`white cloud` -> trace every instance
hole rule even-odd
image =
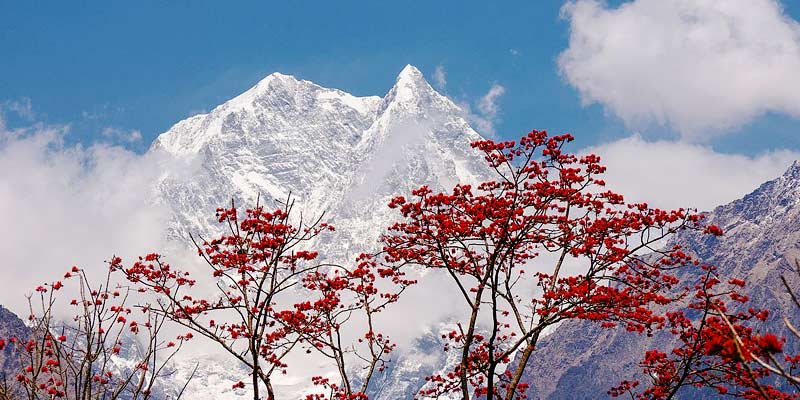
[[[510,48],[512,49],[509,49],[509,53],[513,56],[517,56],[521,55],[521,52],[518,50],[514,48]]]
[[[498,99],[505,93],[505,88],[498,84],[493,84],[487,93],[482,97],[478,103],[478,110],[484,115],[492,119],[496,117],[499,111],[499,107],[497,103]]]
[[[99,104],[92,107],[91,109],[82,111],[81,115],[84,120],[93,121],[107,119],[115,115],[125,113],[125,108],[121,106],[113,106],[107,102],[105,103]]]
[[[3,102],[0,106],[0,111],[9,111],[14,113],[20,117],[27,120],[33,120],[35,116],[30,98],[24,97],[18,100],[10,100]]]
[[[102,136],[112,141],[113,144],[120,141],[124,143],[134,143],[139,141],[142,139],[142,135],[140,131],[135,129],[129,130],[109,126],[104,128],[101,132]]]
[[[446,71],[443,65],[439,64],[435,69],[433,76],[434,84],[442,91],[445,87],[447,82],[446,75]]]
[[[685,139],[700,140],[734,129],[767,112],[775,112],[800,117],[800,41],[800,25],[784,13],[779,3],[773,0],[637,0],[612,8],[597,0],[574,0],[562,7],[562,16],[570,22],[569,47],[557,58],[560,71],[569,83],[578,89],[585,103],[600,103],[632,127],[642,128],[653,123],[666,125],[678,131]]]
[[[742,197],[766,181],[776,178],[788,169],[793,160],[800,158],[800,153],[787,151],[776,151],[752,157],[735,154],[718,153],[706,146],[668,141],[649,142],[636,135],[621,140],[585,149],[581,153],[594,153],[600,155],[603,163],[608,167],[605,179],[609,188],[625,196],[627,201],[643,201],[657,207],[666,208],[688,207],[708,210]]]
[[[24,315],[25,294],[37,285],[59,279],[72,265],[77,264],[96,274],[103,274],[106,268],[103,262],[116,253],[127,260],[146,252],[163,250],[166,246],[161,240],[168,216],[167,210],[152,203],[153,182],[163,166],[155,156],[135,154],[120,147],[99,144],[88,147],[64,145],[62,138],[67,131],[67,127],[38,125],[12,130],[0,127],[0,209],[4,210],[4,229],[0,237],[0,251],[3,255],[3,277],[0,281],[0,303]]]
[[[492,137],[496,135],[495,124],[497,122],[500,109],[498,102],[501,96],[505,94],[505,87],[496,83],[490,87],[485,95],[480,98],[476,103],[477,110],[473,110],[468,102],[458,102],[459,107],[463,109],[469,122],[475,127],[480,134]]]
[[[142,139],[142,135],[140,131],[135,129],[128,132],[127,139],[130,142],[136,142],[141,140]]]

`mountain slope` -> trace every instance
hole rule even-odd
[[[190,166],[189,171],[166,170],[158,186],[160,200],[168,204],[173,211],[175,236],[184,236],[189,232],[207,232],[213,225],[208,217],[217,207],[226,205],[233,197],[253,204],[258,194],[267,195],[267,199],[285,199],[289,192],[312,208],[323,209],[330,207],[331,200],[323,194],[339,192],[348,182],[342,171],[348,171],[357,160],[354,148],[362,140],[362,134],[375,119],[379,97],[358,98],[337,90],[323,88],[312,83],[276,73],[269,76],[241,95],[219,106],[209,113],[192,117],[180,122],[156,139],[150,150],[184,162]]]
[[[707,215],[708,222],[720,226],[726,233],[719,239],[693,232],[683,232],[674,241],[703,261],[717,266],[722,277],[745,279],[749,283],[744,292],[750,297],[752,305],[773,310],[766,326],[771,330],[788,334],[780,319],[785,315],[794,321],[800,321],[800,311],[792,306],[780,280],[780,275],[785,275],[795,287],[800,287],[800,282],[793,270],[796,260],[800,259],[800,165],[796,162],[780,177],[764,184],[743,198],[717,208]],[[568,322],[557,328],[554,334],[542,340],[526,372],[526,376],[533,385],[529,393],[531,399],[585,399],[604,398],[607,390],[624,379],[637,379],[648,383],[648,378],[640,375],[638,365],[647,349],[654,348],[667,349],[672,347],[671,336],[657,335],[651,339],[621,331],[611,331],[585,322]],[[691,398],[716,398],[715,394],[692,393]],[[798,352],[800,344],[790,341],[786,350]],[[684,272],[683,279],[692,282],[693,275]]]
[[[32,333],[30,328],[16,315],[4,307],[0,305],[0,338],[7,340],[10,338],[16,338],[27,339]],[[12,381],[22,370],[23,366],[22,359],[13,346],[7,346],[2,350],[0,350],[0,382]]]
[[[393,87],[382,97],[357,97],[285,75],[272,74],[244,93],[209,112],[182,121],[157,138],[149,153],[169,161],[165,165],[186,167],[165,169],[156,186],[156,201],[168,205],[173,216],[169,236],[184,242],[189,232],[210,236],[220,232],[214,218],[214,210],[229,203],[233,197],[241,207],[251,207],[258,197],[270,207],[291,194],[306,217],[325,213],[325,220],[337,227],[336,231],[311,244],[326,261],[351,263],[357,253],[376,250],[379,237],[394,218],[396,212],[387,207],[390,198],[426,184],[435,190],[450,190],[455,183],[483,181],[491,176],[482,156],[469,143],[482,138],[469,125],[458,106],[432,88],[418,69],[409,65],[400,72]],[[425,382],[423,377],[444,365],[445,361],[413,349],[398,349],[399,357],[380,380],[385,384],[373,387],[375,399],[411,398]],[[230,383],[223,378],[241,377],[236,364],[199,354],[197,359],[182,360],[187,367],[200,360],[202,367],[188,389],[198,397],[247,395],[230,391]],[[310,385],[310,379],[288,376],[278,383],[285,398],[298,398]],[[418,330],[419,338],[405,338],[407,343],[438,343],[422,325]],[[314,369],[314,361],[305,360],[304,369]]]

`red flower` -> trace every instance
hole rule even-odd
[[[771,333],[768,333],[764,335],[757,338],[756,341],[757,345],[765,352],[770,354],[774,354],[779,353],[783,351],[783,340],[778,338],[777,336]]]
[[[719,236],[723,235],[723,232],[721,228],[720,228],[716,225],[709,225],[705,228],[704,232],[710,234],[714,236]]]

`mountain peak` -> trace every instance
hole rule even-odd
[[[797,193],[792,196],[797,197],[800,193],[800,161],[795,160],[782,175],[761,185],[754,193],[759,192],[769,192],[769,196],[778,196],[779,193],[785,195],[788,193]]]
[[[408,64],[403,69],[398,75],[394,87],[402,90],[400,91],[406,91],[410,94],[430,93],[435,91],[427,81],[421,71],[412,65]]]
[[[289,86],[293,87],[302,82],[305,82],[292,75],[289,75],[278,72],[273,72],[261,80],[254,86],[243,94],[250,92],[263,92],[275,87],[282,87]]]
[[[274,72],[263,78],[261,82],[270,82],[276,80],[287,80],[298,81],[298,79],[292,75],[289,75],[278,72]]]
[[[427,81],[421,71],[412,65],[409,64],[404,67],[397,77],[395,85],[390,91],[384,99],[385,104],[389,104],[395,102],[416,104],[427,103],[436,98],[441,97]]]
[[[268,75],[252,89],[205,114],[182,121],[160,136],[153,151],[163,150],[165,168],[155,187],[153,201],[165,205],[169,210],[168,238],[184,241],[189,231],[220,235],[223,229],[206,210],[213,210],[235,198],[241,204],[253,204],[259,197],[266,207],[278,207],[277,201],[292,193],[300,209],[313,216],[325,212],[325,219],[337,227],[337,231],[314,241],[312,245],[329,262],[346,262],[362,252],[372,252],[380,247],[378,240],[395,218],[394,211],[386,207],[390,199],[421,186],[443,191],[460,182],[480,182],[490,179],[489,170],[482,156],[471,148],[470,143],[481,138],[469,125],[456,105],[430,87],[420,71],[411,65],[404,67],[391,90],[384,96],[359,97],[279,73]],[[439,359],[428,361],[424,349],[398,361],[386,376],[386,385],[399,385],[400,390],[387,388],[371,398],[384,399],[411,398],[424,383],[417,375],[437,374]],[[229,388],[228,377],[235,377],[238,369],[212,360],[198,370],[199,376],[189,385],[190,398],[202,398],[204,393],[215,393],[218,381]],[[185,377],[177,373],[168,386],[178,386]],[[291,377],[289,381],[300,382],[299,377]],[[216,371],[225,371],[221,376],[212,375]],[[428,339],[427,346],[438,345]]]
[[[791,165],[784,174],[783,176],[793,178],[797,180],[800,180],[800,160],[794,160]]]
[[[414,83],[427,83],[422,73],[419,69],[412,65],[408,64],[402,69],[397,78],[397,83],[403,82]]]

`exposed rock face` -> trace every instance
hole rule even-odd
[[[793,286],[800,291],[800,281],[793,270],[796,260],[800,259],[800,165],[796,161],[784,175],[763,185],[743,198],[717,208],[707,215],[708,221],[721,227],[726,235],[716,238],[692,232],[680,233],[675,241],[702,260],[718,267],[721,277],[745,279],[749,283],[744,292],[750,297],[752,305],[776,311],[771,316],[766,325],[767,329],[788,334],[780,319],[784,314],[794,321],[800,321],[800,310],[793,306],[780,280],[780,275],[785,275]],[[603,398],[608,389],[625,379],[637,379],[647,382],[647,377],[641,376],[638,365],[647,349],[653,348],[668,349],[674,345],[669,336],[657,335],[650,339],[620,331],[611,331],[590,323],[570,322],[558,327],[554,334],[545,338],[527,368],[526,377],[533,385],[529,393],[532,399],[586,399]],[[684,394],[684,398],[716,398],[714,393],[701,393]],[[797,353],[800,344],[790,340],[786,349]],[[683,279],[689,281],[694,277],[684,272]]]
[[[0,305],[0,338],[7,340],[12,337],[25,339],[30,336],[31,331],[19,317],[4,307]],[[2,351],[0,351],[0,382],[4,379],[13,380],[16,375],[21,371],[21,363],[18,354],[13,346],[8,346]]]

